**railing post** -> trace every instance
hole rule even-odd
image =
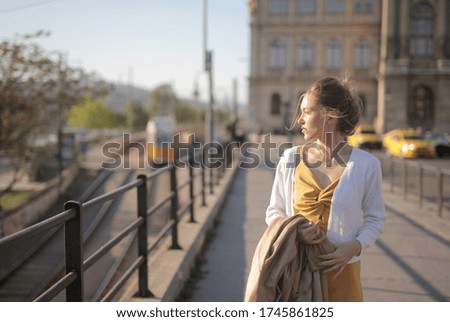
[[[230,143],[229,141],[225,147],[224,156],[224,161],[223,174],[225,174],[225,172],[227,169],[230,161],[229,158],[230,152],[230,148],[231,150],[233,149],[231,141]]]
[[[148,233],[147,228],[147,209],[148,211],[147,200],[148,195],[147,188],[147,176],[142,174],[137,177],[142,182],[137,188],[137,208],[138,212],[137,214],[140,219],[141,217],[143,221],[138,228],[137,234],[138,248],[138,256],[142,257],[143,261],[139,267],[138,274],[138,291],[136,295],[140,297],[152,297],[154,296],[148,288],[148,256],[147,249],[148,251],[147,237]]]
[[[195,208],[194,201],[195,203],[194,196],[194,167],[193,156],[191,156],[190,155],[188,164],[189,168],[189,187],[190,203],[191,201],[190,208],[190,218],[189,222],[194,223],[195,221]]]
[[[202,206],[206,206],[206,172],[204,160],[204,153],[202,153],[201,172],[201,182],[202,200]]]
[[[443,180],[444,174],[438,168],[437,171],[437,195],[437,212],[439,217],[442,217],[443,203]]]
[[[210,194],[214,194],[214,175],[213,170],[214,170],[211,164],[209,164],[209,182]]]
[[[418,178],[419,182],[418,181],[419,197],[419,204],[422,209],[423,205],[423,174],[424,172],[422,167],[419,163],[419,174]]]
[[[220,161],[221,165],[218,166],[216,172],[217,170],[217,178],[216,185],[220,185],[220,182],[223,176],[222,170],[224,163],[224,154],[225,152],[221,143],[219,143],[218,152],[220,155],[219,163]]]
[[[214,194],[214,168],[212,164],[212,161],[211,163],[209,159],[208,162],[204,162],[206,163],[204,164],[208,166],[209,178],[209,192],[210,194]],[[205,159],[207,156],[207,154],[205,154]],[[207,149],[210,150],[212,149]]]
[[[3,220],[3,211],[4,210],[0,209],[0,239],[3,238],[4,233]]]
[[[83,259],[83,241],[81,203],[77,201],[69,201],[64,204],[64,210],[74,209],[75,213],[75,217],[65,222],[64,228],[65,261],[65,270],[66,274],[73,272],[76,274],[76,279],[66,289],[66,302],[84,302],[84,282]]]
[[[220,169],[221,177],[222,179],[225,175],[226,163],[226,157],[225,153],[226,153],[224,150],[224,156],[222,162],[221,168]]]
[[[403,200],[406,200],[407,196],[407,163],[404,159],[403,161],[402,178],[403,196]]]
[[[177,180],[176,175],[176,171],[177,167],[173,164],[172,163],[170,170],[170,181],[171,191],[173,194],[171,201],[171,219],[174,223],[172,229],[172,244],[170,248],[171,249],[181,249],[181,248],[178,243],[178,216],[177,214],[179,205],[178,198]]]

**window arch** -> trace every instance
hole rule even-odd
[[[412,57],[429,58],[434,56],[434,37],[433,37],[435,22],[435,15],[432,6],[426,2],[421,2],[412,7],[411,11],[410,30],[410,53]]]
[[[326,45],[326,67],[329,69],[337,69],[341,67],[341,47],[339,41],[335,39],[331,39],[333,40],[328,41]]]
[[[273,93],[271,99],[271,111],[270,109],[271,115],[280,115],[281,113],[281,95],[277,93]]]
[[[285,66],[286,60],[286,49],[284,44],[281,40],[277,39],[271,43],[269,53],[269,63],[271,68],[282,68]]]
[[[355,48],[354,67],[358,69],[366,69],[369,67],[370,59],[370,44],[368,40],[366,39],[361,39],[356,42]]]

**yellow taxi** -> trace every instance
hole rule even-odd
[[[435,150],[428,140],[425,140],[418,132],[413,129],[395,129],[385,133],[382,141],[388,155],[396,156],[404,158],[416,158],[423,157],[434,158],[436,154]]]
[[[380,135],[377,134],[373,125],[365,124],[360,124],[356,129],[354,134],[348,137],[348,141],[349,145],[359,148],[364,149],[368,148],[369,149],[381,149],[382,145]]]

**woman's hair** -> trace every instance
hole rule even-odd
[[[361,101],[354,92],[350,79],[344,79],[341,80],[334,77],[325,77],[314,82],[306,93],[304,93],[315,99],[318,105],[322,106],[328,112],[334,111],[337,112],[338,123],[337,124],[337,130],[347,136],[353,134],[359,122],[362,107],[361,105]],[[300,108],[301,98],[299,101],[297,108]],[[300,115],[300,113],[295,119],[295,123]]]

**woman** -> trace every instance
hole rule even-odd
[[[345,142],[345,138],[353,133],[359,121],[360,115],[360,106],[347,81],[342,81],[332,77],[326,77],[315,82],[299,101],[297,114],[291,130],[298,122],[305,139],[308,143],[301,147],[294,147],[286,150],[279,162],[274,180],[270,202],[266,212],[266,223],[269,225],[277,219],[301,214],[309,220],[308,227],[303,227],[303,239],[306,244],[317,244],[323,240],[321,230],[326,232],[326,238],[335,245],[335,251],[321,256],[319,265],[327,275],[329,301],[362,301],[363,297],[360,276],[360,257],[362,250],[374,244],[384,228],[385,213],[381,185],[381,169],[379,161],[371,154],[350,146]],[[300,162],[294,162],[300,154]]]

